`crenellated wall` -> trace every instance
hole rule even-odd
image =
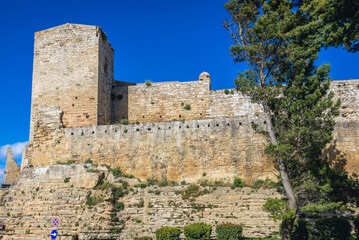
[[[59,128],[55,137],[32,149],[31,164],[36,165],[46,165],[69,159],[83,162],[89,158],[96,162],[114,167],[119,167],[126,172],[142,179],[148,178],[195,181],[201,178],[204,172],[212,179],[232,178],[239,175],[250,181],[260,178],[272,177],[271,173],[272,163],[264,157],[265,139],[261,135],[255,134],[250,126],[252,121],[259,121],[255,118],[243,117],[239,118],[215,119],[146,123],[123,125],[110,125],[73,128]]]

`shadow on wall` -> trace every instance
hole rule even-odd
[[[128,119],[129,115],[128,108],[128,90],[129,92],[128,86],[132,86],[137,84],[133,83],[120,81],[115,81],[115,84],[113,85],[111,97],[112,103],[112,107],[111,112],[112,110],[111,118],[111,122],[114,123],[121,121],[123,119]],[[116,109],[120,109],[120,111],[116,111]]]
[[[323,152],[324,156],[328,157],[328,158],[330,165],[334,167],[336,171],[340,172],[344,172],[346,170],[345,168],[347,164],[347,162],[346,153],[342,151],[337,148],[337,140],[335,140],[330,143],[330,144]]]

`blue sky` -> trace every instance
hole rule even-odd
[[[6,145],[17,144],[13,151],[16,159],[20,163],[21,155],[21,148],[28,139],[31,96],[33,46],[34,32],[66,23],[77,23],[101,26],[106,33],[111,44],[115,50],[115,79],[141,83],[148,79],[153,82],[164,81],[185,81],[196,80],[201,72],[206,71],[210,73],[212,78],[212,89],[219,89],[232,88],[234,79],[239,71],[245,70],[246,64],[234,64],[229,53],[229,47],[232,42],[228,33],[222,26],[222,22],[228,16],[223,6],[226,0],[190,0],[174,1],[164,0],[110,1],[106,0],[98,1],[88,0],[84,1],[70,0],[55,1],[43,0],[12,0],[0,2],[0,20],[1,26],[0,49],[1,88],[0,101],[1,105],[0,132],[0,184],[2,180],[2,173],[4,169]],[[336,80],[353,79],[359,79],[359,54],[351,54],[341,49],[328,49],[320,54],[318,64],[329,62],[332,66],[331,76]]]

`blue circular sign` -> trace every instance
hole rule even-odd
[[[57,235],[57,230],[53,230],[51,233],[51,239],[56,239]]]

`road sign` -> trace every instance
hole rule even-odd
[[[51,239],[56,239],[57,235],[57,230],[53,230],[51,233]]]
[[[55,217],[52,222],[53,226],[56,227],[59,225],[59,219],[56,217]]]

